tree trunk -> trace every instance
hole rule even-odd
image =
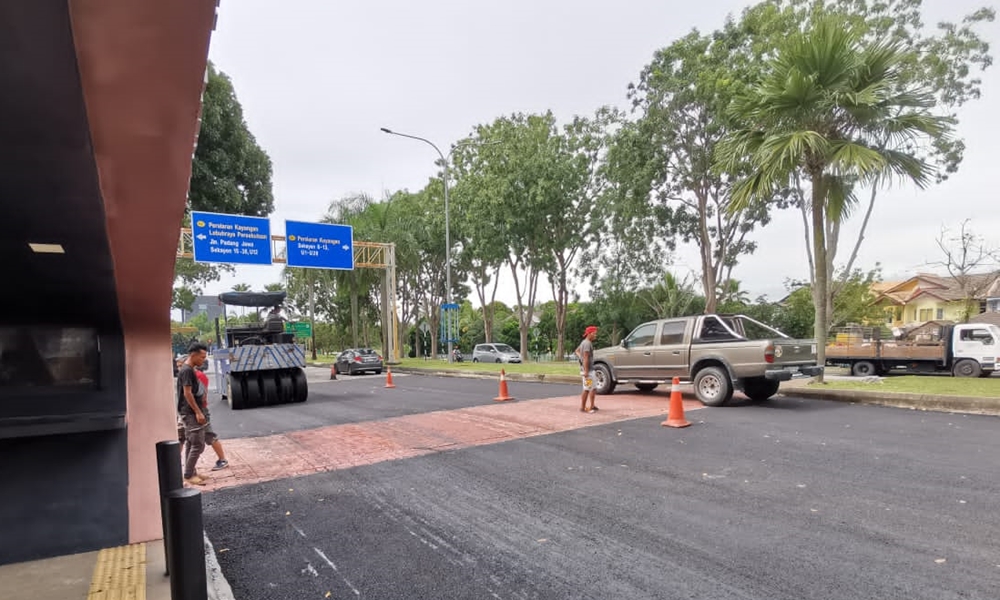
[[[431,353],[430,351],[431,358],[436,358],[438,354],[438,346],[439,342],[438,335],[440,328],[440,310],[430,313],[429,317],[431,328]]]
[[[828,267],[825,228],[825,186],[822,171],[812,177],[812,207],[813,251],[815,273],[813,291],[815,314],[814,335],[817,347],[817,365],[825,366],[825,354],[828,326],[827,304],[828,292]],[[815,379],[821,383],[825,380],[822,373]]]
[[[698,217],[699,225],[699,246],[702,268],[702,282],[706,303],[704,314],[711,314],[716,312],[718,303],[717,290],[717,276],[713,260],[713,245],[707,222],[707,197],[702,193],[698,193],[698,199],[699,213]]]
[[[488,307],[484,305],[482,311],[483,315],[484,329],[485,342],[488,343],[492,342],[493,338],[493,331],[494,309],[492,304]]]
[[[557,335],[556,354],[555,361],[563,361],[565,356],[565,341],[566,319],[569,296],[565,266],[560,256],[560,268],[558,278],[558,285],[553,286],[553,296],[555,300],[556,326]]]
[[[520,345],[522,361],[528,361],[528,336],[530,328],[530,323],[519,322]]]
[[[358,334],[358,298],[355,284],[352,280],[351,289],[351,319],[352,341],[353,347],[357,348],[359,343]]]

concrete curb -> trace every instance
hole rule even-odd
[[[786,396],[809,398],[848,403],[869,404],[917,410],[974,414],[1000,416],[1000,399],[980,397],[956,396],[942,396],[896,392],[874,392],[854,390],[826,389],[818,389],[812,386],[798,386],[782,390],[781,395]]]
[[[207,582],[209,600],[235,600],[232,590],[222,571],[212,544],[206,534],[204,538]]]

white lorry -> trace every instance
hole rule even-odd
[[[905,339],[882,339],[878,329],[852,329],[834,336],[835,340],[826,347],[826,365],[848,367],[855,376],[879,375],[897,370],[915,373],[948,373],[957,377],[989,377],[1000,366],[1000,327],[991,324],[969,323],[965,324],[942,324],[936,327],[922,328],[926,333]]]

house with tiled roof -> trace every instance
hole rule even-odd
[[[898,327],[931,321],[943,321],[963,322],[994,307],[1000,312],[1000,271],[959,277],[948,277],[925,273],[920,273],[906,280],[893,282],[882,282],[871,287],[877,301],[886,310],[886,325]]]

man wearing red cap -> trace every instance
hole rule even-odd
[[[581,363],[581,374],[583,382],[583,389],[581,399],[581,411],[591,413],[599,410],[595,405],[595,399],[596,391],[594,387],[593,352],[594,354],[593,342],[596,338],[598,330],[597,326],[588,326],[585,330],[583,340],[575,351]],[[588,396],[590,408],[588,410]]]

